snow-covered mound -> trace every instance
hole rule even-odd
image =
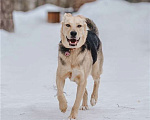
[[[85,4],[77,14],[81,14],[92,19],[98,26],[100,33],[100,38],[103,44],[104,59],[104,64],[103,73],[101,77],[101,83],[99,93],[99,99],[97,104],[94,108],[89,105],[90,110],[86,111],[79,111],[78,120],[103,120],[107,119],[116,120],[148,120],[150,117],[148,112],[149,108],[149,56],[150,52],[149,48],[150,38],[150,3],[144,3],[132,4],[124,1],[110,0],[101,0],[96,2]],[[66,120],[74,103],[76,92],[76,84],[71,82],[67,78],[65,89],[64,91],[68,102],[68,111],[64,114],[59,111],[57,97],[56,98],[55,75],[57,67],[57,62],[58,44],[60,40],[60,24],[51,24],[47,23],[47,18],[46,14],[48,10],[58,10],[62,9],[51,5],[45,5],[33,10],[25,13],[23,12],[14,12],[15,33],[8,33],[2,30],[1,31],[1,99],[2,104],[1,115],[2,120]],[[87,88],[89,92],[89,101],[94,81],[89,76]]]

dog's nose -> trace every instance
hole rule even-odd
[[[77,32],[75,31],[71,31],[70,34],[73,38],[74,37],[77,35]]]

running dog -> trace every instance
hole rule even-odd
[[[67,77],[72,81],[76,82],[77,86],[78,84],[77,90],[76,99],[71,111],[71,113],[69,117],[69,120],[74,119],[76,119],[81,101],[83,99],[82,103],[81,110],[85,110],[88,109],[87,99],[88,95],[87,88],[86,90],[87,79],[90,74],[91,74],[94,80],[94,84],[93,91],[92,93],[90,102],[93,107],[97,102],[98,96],[98,91],[100,80],[100,76],[102,73],[103,59],[102,44],[98,36],[98,30],[96,26],[93,21],[89,19],[79,15],[77,16],[73,16],[69,13],[65,13],[62,21],[61,32],[61,40],[59,44],[58,61],[58,66],[56,76],[57,93],[57,97],[59,102],[59,108],[62,112],[66,112],[67,106],[67,102],[65,97],[63,93],[64,83],[65,85],[65,80]]]

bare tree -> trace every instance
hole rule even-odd
[[[12,12],[13,14],[13,0],[0,0],[0,29],[3,29],[10,32],[14,32],[14,27],[13,16]]]

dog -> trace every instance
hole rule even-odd
[[[76,119],[78,114],[78,110],[80,106],[81,100],[83,99],[82,103],[81,110],[86,110],[88,109],[88,105],[87,101],[88,97],[88,93],[86,88],[87,80],[88,76],[91,74],[93,78],[94,82],[93,92],[92,93],[90,102],[93,107],[97,102],[98,96],[98,91],[100,80],[100,76],[102,73],[103,59],[102,44],[98,36],[99,36],[98,30],[94,22],[88,18],[84,18],[86,17],[80,15],[76,16],[73,16],[69,13],[65,13],[62,21],[61,30],[61,40],[59,44],[58,61],[58,66],[56,76],[57,96],[59,103],[59,108],[62,112],[66,112],[67,108],[67,102],[65,97],[63,93],[64,83],[65,85],[65,79],[68,78],[72,81],[76,82],[77,86],[77,90],[76,99],[71,111],[69,118],[69,120],[74,119]]]

